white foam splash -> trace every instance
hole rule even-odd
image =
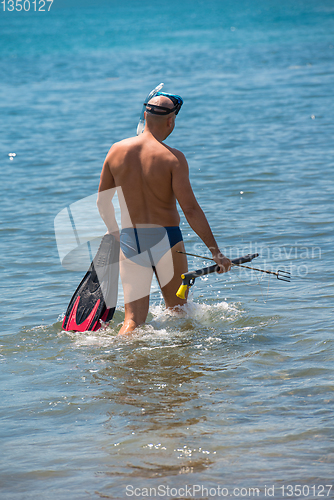
[[[158,340],[168,339],[169,341],[173,339],[182,338],[191,331],[201,330],[203,328],[214,328],[226,321],[231,322],[240,314],[240,310],[233,304],[229,304],[224,301],[212,304],[204,303],[198,303],[190,301],[177,311],[166,309],[163,303],[152,305],[146,323],[135,330],[134,334],[123,336],[117,336],[122,321],[124,317],[124,312],[117,311],[115,316],[114,321],[95,332],[60,332],[71,337],[75,342],[75,346],[96,346],[104,348],[117,344],[126,344],[137,340],[141,340],[149,341],[153,339]],[[217,337],[213,334],[210,340],[214,340]]]
[[[234,305],[231,305],[224,301],[213,304],[199,303],[190,301],[181,307],[181,312],[166,309],[162,304],[151,307],[151,312],[154,322],[160,322],[164,323],[172,318],[181,322],[185,320],[194,320],[198,325],[206,326],[209,324],[213,324],[219,321],[235,317],[236,314],[240,312]]]

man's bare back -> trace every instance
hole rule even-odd
[[[122,233],[131,227],[135,228],[137,241],[137,228],[156,226],[164,227],[167,232],[177,231],[180,220],[176,205],[177,199],[190,225],[211,251],[213,258],[220,267],[220,272],[228,271],[232,263],[220,251],[206,218],[195,197],[189,179],[189,168],[184,155],[179,151],[166,146],[163,142],[173,130],[175,125],[175,112],[168,113],[167,108],[172,108],[172,101],[162,94],[150,100],[147,109],[154,108],[167,110],[166,116],[160,116],[146,112],[146,125],[143,135],[124,140],[112,146],[106,158],[101,175],[99,194],[116,187],[121,187],[127,210],[122,210],[121,249],[122,247]],[[145,322],[149,306],[149,290],[139,299],[133,300],[133,289],[143,282],[131,283],[134,272],[133,262],[125,257],[125,249],[120,258],[122,280],[125,298],[125,316],[124,323],[119,333],[130,333],[139,325]],[[177,252],[184,251],[182,237],[175,240],[170,249],[174,273],[169,282],[163,286],[159,277],[159,267],[162,273],[165,266],[164,259],[154,266],[167,308],[172,309],[178,308],[186,303],[186,299],[178,299],[175,294],[181,282],[180,274],[187,271],[187,263],[185,255]],[[110,232],[115,232],[108,209],[100,196],[98,202],[100,213]],[[142,271],[137,267],[139,277]]]
[[[173,174],[176,169],[180,167],[180,158],[182,154],[160,142],[153,136],[142,135],[138,137],[127,139],[116,144],[112,147],[106,159],[109,170],[114,180],[115,186],[121,186],[127,204],[127,208],[133,225],[140,224],[153,224],[165,226],[174,226],[179,225],[180,219],[176,206],[176,200],[172,185]],[[123,223],[121,227],[126,227]]]

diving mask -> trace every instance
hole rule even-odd
[[[162,115],[167,115],[173,112],[177,115],[183,103],[183,101],[181,97],[177,95],[165,93],[160,91],[164,84],[162,83],[149,93],[145,100],[142,111],[139,123],[137,129],[137,135],[139,135],[144,131],[145,123],[144,112],[146,111],[153,114]],[[155,96],[159,96],[159,95],[167,97],[171,100],[174,106],[172,108],[151,104],[148,102]]]
[[[167,97],[171,100],[174,105],[173,108],[170,108],[162,106],[150,104],[149,105],[148,101],[143,104],[146,106],[146,111],[153,114],[163,115],[167,115],[173,112],[177,115],[183,103],[183,101],[181,97],[177,95],[165,93],[163,92],[158,92],[154,95],[159,96],[163,96]]]

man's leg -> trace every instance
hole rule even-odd
[[[131,333],[136,327],[144,323],[145,323],[149,308],[149,297],[153,271],[151,267],[142,266],[124,257],[123,252],[121,252],[120,259],[120,272],[124,294],[125,314],[124,322],[119,334],[119,335]]]
[[[136,327],[140,325],[145,323],[149,308],[149,296],[145,297],[129,303],[125,303],[125,316],[123,325],[117,335],[128,334],[134,331]]]
[[[170,281],[166,285],[161,288],[166,307],[166,308],[171,309],[184,305],[187,301],[187,299],[181,299],[176,296],[176,293],[179,287],[182,283],[181,274],[182,274],[188,271],[187,260],[186,255],[177,253],[177,251],[185,252],[184,242],[180,241],[172,247],[170,251],[172,256],[174,274]],[[156,275],[160,285],[159,274],[162,276],[166,268],[166,263],[170,256],[168,251],[160,260],[156,267]]]

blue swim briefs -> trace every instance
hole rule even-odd
[[[147,267],[154,267],[165,253],[171,249],[175,244],[183,240],[181,231],[179,226],[169,226],[165,227],[159,226],[146,228],[144,227],[122,229],[120,235],[120,243],[121,249],[125,257],[134,261],[140,265]]]

